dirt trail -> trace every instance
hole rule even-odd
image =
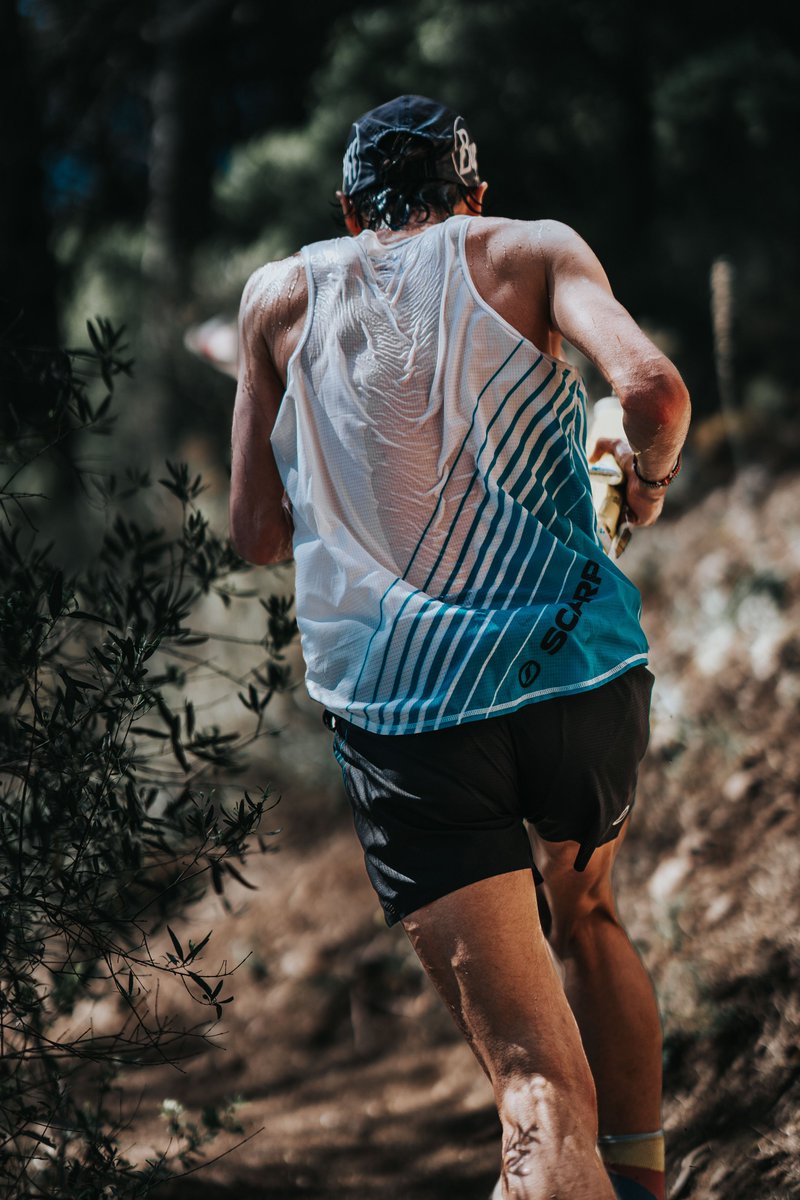
[[[665,1022],[668,1149],[672,1200],[789,1200],[800,1195],[800,887],[800,807],[796,801],[800,776],[800,478],[771,481],[753,472],[678,520],[636,537],[624,564],[642,589],[656,685],[652,744],[641,779],[637,812],[617,879],[621,908],[656,981]],[[190,934],[214,928],[216,946],[253,956],[237,975],[235,1003],[227,1007],[225,1049],[193,1062],[188,1075],[151,1076],[136,1131],[137,1148],[163,1143],[163,1126],[155,1114],[162,1097],[176,1097],[190,1109],[238,1092],[245,1131],[264,1130],[242,1147],[171,1191],[175,1197],[286,1200],[296,1197],[408,1200],[488,1200],[498,1167],[498,1132],[487,1083],[423,978],[401,932],[385,930],[368,885],[324,732],[301,701],[270,768],[286,785],[280,809],[280,851],[249,872],[260,891],[240,894],[238,915],[221,917],[213,905],[195,916]],[[301,764],[289,783],[289,763]]]

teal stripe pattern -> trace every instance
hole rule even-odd
[[[404,594],[390,614],[381,612],[381,627],[370,647],[372,687],[349,699],[348,715],[372,731],[383,733],[420,732],[513,710],[536,700],[597,686],[647,658],[647,646],[638,622],[639,594],[602,551],[597,535],[585,448],[586,400],[582,381],[573,367],[536,354],[523,342],[493,375],[478,397],[467,440],[472,439],[474,467],[456,498],[441,490],[436,508],[453,514],[445,527],[429,519],[405,572],[388,590]],[[409,587],[413,566],[425,560],[426,571]],[[464,443],[458,457],[466,458],[470,449]]]

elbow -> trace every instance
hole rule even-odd
[[[236,554],[244,561],[255,566],[264,566],[271,565],[279,560],[273,557],[270,549],[253,542],[241,539],[236,539],[232,537],[231,542]]]
[[[292,557],[291,546],[285,544],[277,545],[245,539],[238,539],[232,536],[231,541],[233,547],[239,557],[252,565],[261,566],[267,566],[276,565],[290,561]]]
[[[691,405],[688,391],[680,374],[669,360],[664,359],[640,372],[618,390],[622,406],[626,413],[646,418],[661,431],[686,434],[691,416]]]
[[[292,543],[291,532],[285,528],[273,531],[255,528],[249,521],[239,519],[232,511],[230,522],[230,541],[235,552],[244,560],[254,565],[264,566],[275,565],[291,560],[292,556]]]

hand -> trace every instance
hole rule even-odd
[[[653,525],[657,520],[663,508],[666,489],[652,489],[641,483],[634,470],[633,462],[634,456],[631,447],[625,439],[601,438],[595,444],[590,457],[591,462],[597,461],[603,454],[610,453],[624,473],[624,503],[621,520],[629,525],[643,527]]]

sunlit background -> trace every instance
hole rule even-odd
[[[123,325],[134,374],[115,391],[116,429],[93,451],[93,472],[164,472],[164,459],[186,461],[209,485],[199,503],[218,532],[225,533],[237,307],[245,280],[258,265],[342,232],[334,200],[349,123],[361,112],[404,91],[433,95],[468,117],[492,215],[559,218],[578,230],[601,257],[618,298],[676,363],[690,387],[696,415],[684,465],[660,528],[637,534],[622,564],[641,588],[656,677],[653,738],[620,884],[621,908],[654,975],[665,1019],[668,1152],[673,1200],[789,1200],[800,1193],[798,803],[800,667],[800,398],[798,394],[800,41],[798,7],[782,3],[544,0],[260,3],[255,0],[3,0],[0,30],[0,294],[2,338],[19,346],[85,346],[87,318]],[[133,1162],[144,1162],[168,1136],[169,1100],[188,1118],[235,1097],[243,1134],[222,1133],[208,1155],[255,1137],[173,1188],[170,1196],[418,1200],[486,1200],[500,1159],[489,1088],[422,978],[399,930],[385,931],[366,881],[325,730],[304,691],[298,646],[286,651],[294,684],[271,700],[240,782],[279,793],[277,853],[257,860],[227,913],[213,896],[183,917],[182,930],[215,929],[216,956],[241,961],[219,1048],[178,1071],[158,1067],[124,1083],[132,1125],[121,1141]],[[197,707],[225,728],[243,715],[236,682],[257,656],[265,612],[255,604],[228,608],[211,595],[191,617],[194,627],[215,633],[191,686]],[[44,468],[33,480],[58,498],[37,517],[65,568],[92,560],[107,523],[97,498]],[[292,595],[291,567],[250,571],[241,584],[259,597]],[[168,497],[148,494],[132,501],[138,511],[168,522]],[[603,396],[606,384],[587,368],[591,397]]]

